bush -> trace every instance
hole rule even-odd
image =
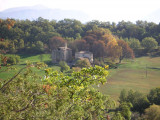
[[[82,68],[85,67],[90,67],[91,66],[90,61],[86,58],[81,59],[77,60],[75,66],[78,67]]]
[[[7,57],[7,64],[9,64],[13,65],[19,63],[20,59],[20,56],[16,55],[10,55],[8,56]]]
[[[145,119],[148,120],[160,120],[160,106],[156,105],[151,105],[150,107],[145,110]]]
[[[94,65],[96,65],[104,67],[105,65],[106,64],[102,61],[104,60],[100,60],[96,59],[94,61]]]
[[[61,61],[60,60],[59,65],[61,68],[61,72],[67,71],[71,69],[70,68],[66,62],[65,61]]]
[[[72,70],[76,72],[80,71],[82,69],[79,67],[72,67]]]

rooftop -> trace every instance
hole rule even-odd
[[[86,51],[79,51],[81,52],[77,52],[75,53],[87,54],[92,54],[92,52]]]

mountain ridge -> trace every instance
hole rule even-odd
[[[31,7],[22,7],[12,8],[5,10],[1,12],[0,13],[0,18],[4,19],[9,18],[24,20],[26,19],[33,20],[38,19],[36,18],[41,17],[45,19],[54,20],[58,20],[56,21],[62,20],[66,18],[72,19],[76,19],[82,22],[88,22],[90,19],[89,15],[88,15],[85,13],[81,11],[73,10],[67,10],[57,9],[53,9],[42,6],[33,6]]]

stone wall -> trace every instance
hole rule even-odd
[[[52,62],[55,63],[62,61],[71,62],[72,58],[72,50],[68,48],[64,47],[60,47],[56,50],[52,50]]]

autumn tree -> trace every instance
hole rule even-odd
[[[75,45],[77,50],[80,51],[84,51],[89,50],[87,42],[85,40],[81,39],[82,40],[77,40],[74,42],[74,46]]]
[[[105,43],[103,41],[99,40],[99,41],[94,42],[93,46],[93,50],[92,50],[95,57],[104,57],[105,55],[105,48],[106,50]]]
[[[58,49],[56,48],[60,47],[64,46],[65,42],[65,40],[61,37],[54,36],[56,37],[52,37],[49,41],[49,45],[50,49]]]
[[[122,40],[118,40],[117,43],[118,41],[118,46],[121,47],[122,51],[119,57],[119,63],[121,63],[121,61],[125,58],[134,58],[134,54],[133,51],[126,42]]]
[[[87,42],[89,46],[87,47],[89,47],[89,51],[93,52],[93,46],[95,41],[97,41],[96,36],[97,35],[91,34],[88,35],[83,38],[86,42]]]
[[[3,34],[3,33],[7,33],[7,31],[8,31],[14,26],[15,22],[14,20],[7,18],[9,19],[5,20],[0,19],[0,32],[1,30],[0,35],[0,55],[1,59],[0,70],[1,68],[1,64],[6,65],[7,65],[7,57],[3,55],[9,50],[6,49],[9,49],[9,45],[15,44],[12,42],[7,41],[3,38],[8,36],[4,35]],[[3,29],[4,28],[6,29]]]
[[[117,41],[112,41],[108,42],[108,43],[106,47],[107,56],[111,58],[112,61],[114,61],[118,58],[120,57],[122,50],[122,49],[119,45],[118,47]]]
[[[144,116],[145,120],[160,120],[160,106],[158,105],[151,105],[150,107],[145,110],[145,115]]]

